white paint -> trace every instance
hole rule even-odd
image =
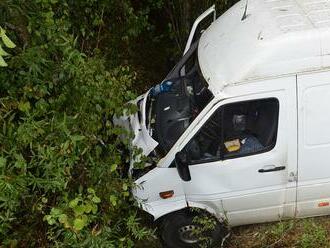
[[[330,2],[326,0],[321,1],[309,0],[250,0],[248,5],[247,18],[241,21],[244,12],[246,1],[240,1],[223,15],[204,32],[200,40],[199,49],[199,59],[203,73],[214,93],[219,93],[228,85],[255,79],[288,74],[295,74],[301,72],[321,69],[330,66],[329,52],[330,48]]]
[[[298,216],[320,215],[325,213],[330,214],[330,208],[319,208],[317,203],[324,202],[329,202],[330,194],[330,134],[329,130],[330,120],[329,112],[330,90],[330,72],[323,72],[303,75],[298,76],[298,85],[299,93],[298,97],[299,107],[299,141],[298,145],[299,155],[298,194]]]
[[[203,34],[199,47],[199,57],[202,70],[215,96],[211,103],[201,112],[165,157],[158,162],[158,167],[137,180],[137,184],[144,187],[134,192],[136,198],[145,200],[140,202],[145,210],[157,218],[189,206],[203,208],[221,219],[227,218],[232,226],[272,221],[287,218],[317,216],[330,214],[330,206],[320,207],[323,203],[330,203],[330,51],[330,1],[295,0],[250,0],[247,20],[241,21],[246,1],[241,1],[221,17]],[[192,181],[183,183],[175,168],[170,168],[177,152],[182,150],[214,112],[223,105],[249,100],[261,99],[270,97],[279,99],[280,107],[278,134],[276,146],[271,151],[251,156],[216,162],[190,166]],[[286,166],[285,170],[260,174],[258,170],[269,165],[276,166]],[[164,200],[159,197],[159,192],[175,190],[174,198]]]
[[[150,154],[158,145],[158,143],[151,136],[146,126],[146,107],[147,97],[150,91],[149,90],[146,94],[142,95],[131,103],[136,105],[139,101],[143,101],[140,105],[140,111],[142,119],[140,122],[139,118],[138,113],[130,116],[125,116],[118,118],[114,118],[114,124],[122,127],[129,131],[132,130],[134,133],[134,138],[131,145],[141,148],[143,152],[142,154],[146,156]]]
[[[214,15],[214,21],[216,18],[216,10],[215,5],[213,5],[201,15],[196,19],[194,23],[189,36],[188,39],[183,55],[185,55],[190,48],[194,38],[196,30],[197,29],[199,24],[207,17],[212,14]]]
[[[148,212],[153,215],[156,219],[168,213],[187,207],[185,196],[182,186],[181,180],[177,172],[176,168],[156,168],[150,172],[136,181],[136,188],[133,192],[138,202],[144,210]],[[165,200],[160,197],[159,193],[168,191],[173,189],[174,193],[173,198],[167,199]]]

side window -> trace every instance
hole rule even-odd
[[[275,147],[277,136],[279,109],[279,103],[277,99],[273,98],[264,99],[241,102],[230,104],[223,106],[213,114],[191,141],[187,145],[185,149],[191,164],[197,164],[240,157],[247,156],[269,151]]]
[[[278,100],[274,98],[268,98],[270,99],[265,99],[249,101],[231,104],[224,106],[223,123],[224,123],[223,127],[224,139],[223,158],[225,159],[252,155],[268,151],[274,148],[276,143],[278,126],[279,106]]]

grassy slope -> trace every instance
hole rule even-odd
[[[330,217],[319,217],[321,218],[316,218],[297,220],[293,220],[270,224],[256,225],[247,226],[235,228],[232,231],[232,235],[226,247],[231,248],[269,248],[292,248],[296,247],[307,248],[323,248],[330,247]]]
[[[321,217],[315,218],[290,220],[281,222],[266,224],[244,226],[231,229],[231,236],[227,241],[223,248],[330,248],[330,216],[328,217]],[[152,237],[148,240],[142,240],[134,245],[138,248],[146,247],[155,248],[161,248],[162,246],[156,236]],[[214,248],[220,248],[219,246]]]

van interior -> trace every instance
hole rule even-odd
[[[197,134],[189,143],[185,149],[192,163],[209,162],[213,160],[226,159],[252,155],[272,149],[275,146],[277,134],[279,107],[278,99],[273,98],[268,99],[255,100],[226,105],[220,109],[208,120]]]
[[[181,136],[191,123],[214,97],[214,96],[208,88],[208,85],[204,78],[200,69],[197,53],[198,43],[195,43],[192,47],[167,77],[163,83],[170,82],[172,86],[166,91],[160,92],[156,95],[150,97],[151,107],[152,113],[151,122],[152,136],[159,144],[159,145],[156,149],[159,156],[162,157],[172,148],[175,143]]]

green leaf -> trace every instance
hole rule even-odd
[[[51,219],[53,217],[49,215],[45,215],[43,218],[43,221],[47,221]]]
[[[26,167],[26,162],[21,160],[20,161],[16,161],[14,165],[15,168],[21,169],[25,169]]]
[[[4,60],[2,56],[0,56],[0,67],[7,67],[8,65]]]
[[[51,215],[46,215],[46,217],[45,215],[43,219],[45,222],[46,220],[49,225],[53,225],[57,222],[56,221]]]
[[[69,203],[69,207],[73,209],[74,208],[78,205],[79,201],[78,197],[77,199],[76,197],[75,199],[70,201]]]
[[[88,187],[87,192],[91,194],[95,194],[95,190],[91,188],[89,188]]]
[[[81,215],[85,212],[85,207],[81,205],[79,206],[77,206],[73,208],[74,212],[76,216]]]
[[[0,56],[8,56],[9,54],[4,50],[3,49],[0,43]]]
[[[111,165],[111,172],[112,172],[116,171],[118,166],[116,165],[118,164],[115,164]]]
[[[4,168],[6,166],[6,162],[7,162],[6,158],[2,157],[0,157],[0,168]]]
[[[73,135],[75,136],[71,136],[71,140],[74,142],[81,141],[85,139],[85,137],[80,135]]]
[[[18,109],[23,112],[27,112],[29,111],[31,107],[29,102],[20,102],[18,106]]]
[[[93,209],[93,205],[89,203],[88,202],[85,206],[85,213],[87,213],[87,214],[91,212]]]
[[[24,158],[21,154],[15,156],[16,161],[15,162],[14,167],[20,169],[25,169],[26,167],[26,162]]]
[[[62,214],[62,210],[57,208],[52,208],[50,214],[52,217],[56,217]]]
[[[61,214],[58,218],[59,222],[63,224],[67,223],[68,222],[68,218],[66,214]]]
[[[92,201],[95,203],[100,203],[101,201],[101,199],[99,197],[95,196],[92,198]]]
[[[116,206],[117,204],[117,197],[113,195],[110,196],[110,201],[113,206]]]
[[[80,218],[76,218],[78,219],[75,219],[73,225],[75,230],[79,231],[83,229],[85,227],[86,223],[85,219]]]
[[[88,223],[88,219],[87,215],[82,215],[81,217],[83,221],[87,224]]]
[[[97,213],[98,209],[97,205],[93,205],[92,208],[92,213],[95,214]]]
[[[128,190],[128,186],[125,182],[122,187],[124,191],[127,191]]]
[[[0,29],[0,35],[2,39],[2,40],[6,47],[11,48],[15,48],[16,46],[9,38],[6,34],[5,30],[1,28]]]

